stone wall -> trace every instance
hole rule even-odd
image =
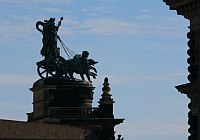
[[[16,139],[33,140],[84,140],[84,130],[83,128],[68,126],[64,125],[48,124],[39,123],[33,122],[26,122],[14,121],[4,120],[0,120],[0,139],[13,139],[18,140]]]

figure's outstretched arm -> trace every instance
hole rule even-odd
[[[61,25],[61,21],[63,20],[63,17],[61,17],[59,23],[58,21],[57,30],[58,30]]]

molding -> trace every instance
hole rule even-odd
[[[193,17],[198,16],[200,15],[200,0],[163,0],[163,2],[164,2],[168,5],[170,6],[170,10],[176,10],[178,15],[182,15],[187,19],[189,19]]]
[[[200,82],[192,82],[194,83],[189,83],[180,85],[175,87],[177,90],[183,94],[185,94],[190,98],[196,96],[198,96],[200,84]]]

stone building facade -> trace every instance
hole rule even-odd
[[[5,120],[0,120],[0,139],[3,140],[59,140],[84,140],[84,129],[80,127],[67,126],[52,124],[48,124],[28,122],[17,121]]]
[[[187,50],[188,57],[187,61],[189,66],[188,67],[188,78],[189,82],[188,83],[177,86],[176,87],[178,90],[180,92],[187,95],[191,102],[188,105],[189,110],[190,110],[188,114],[188,120],[189,130],[188,128],[189,135],[188,139],[191,140],[200,140],[200,0],[163,0],[170,8],[170,10],[176,10],[178,15],[182,15],[186,19],[190,21],[189,30],[187,34],[188,40],[188,52]]]
[[[114,127],[124,121],[124,119],[115,118],[113,108],[114,102],[110,93],[110,89],[107,77],[104,80],[102,91],[103,91],[102,96],[99,101],[99,107],[93,107],[93,96],[95,87],[93,87],[90,77],[91,76],[95,79],[97,75],[97,71],[95,67],[92,67],[98,62],[92,59],[88,59],[89,52],[83,50],[82,54],[76,54],[71,51],[65,45],[57,34],[58,29],[64,17],[61,17],[57,26],[55,23],[55,18],[51,18],[48,20],[40,21],[36,22],[36,29],[40,32],[42,32],[43,38],[42,40],[43,46],[41,53],[44,59],[36,63],[37,67],[37,71],[40,79],[35,82],[30,90],[32,91],[33,99],[33,112],[27,113],[28,117],[28,121],[26,123],[14,121],[6,121],[4,120],[0,121],[0,130],[4,131],[0,133],[0,138],[13,139],[23,138],[28,139],[57,139],[74,140],[72,139],[81,140],[115,140],[115,132]],[[74,57],[67,60],[60,55],[60,48],[57,47],[57,40],[59,40],[67,55]],[[74,73],[80,74],[81,79],[78,79],[73,76]],[[85,74],[88,80],[89,81],[85,81],[84,76]]]
[[[101,99],[99,101],[99,107],[93,107],[92,105],[93,99],[94,89],[93,85],[89,82],[84,81],[80,80],[74,81],[67,79],[69,78],[65,78],[47,77],[49,78],[40,79],[34,83],[31,89],[33,96],[33,112],[28,113],[28,122],[32,122],[48,124],[67,125],[79,127],[84,128],[85,136],[84,140],[115,140],[115,133],[114,129],[115,125],[122,123],[124,119],[118,119],[114,117],[113,106],[114,102],[110,93],[110,86],[109,88],[108,78],[105,78],[103,85],[102,91],[103,91]]]
[[[102,90],[103,91],[102,96],[99,101],[99,107],[92,107],[93,96],[93,92],[94,88],[90,82],[79,80],[75,81],[65,78],[47,77],[49,78],[40,79],[34,83],[31,89],[33,96],[33,112],[27,113],[28,117],[28,122],[14,121],[4,120],[0,120],[0,139],[5,140],[47,140],[115,140],[115,132],[114,127],[124,121],[124,119],[116,119],[114,116],[113,106],[114,102],[110,93],[110,89],[108,81],[108,78],[105,78]]]

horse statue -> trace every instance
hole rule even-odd
[[[64,65],[62,69],[64,74],[67,75],[69,75],[70,78],[74,80],[74,76],[73,75],[74,73],[79,74],[80,74],[81,79],[84,80],[85,80],[84,76],[85,74],[89,82],[93,82],[90,80],[90,76],[91,76],[95,79],[97,75],[97,71],[95,67],[93,67],[94,65],[98,63],[98,62],[92,59],[86,59],[84,58],[84,54],[85,50],[82,55],[75,55],[74,58],[66,60]],[[93,72],[89,71],[91,70],[95,71]]]

